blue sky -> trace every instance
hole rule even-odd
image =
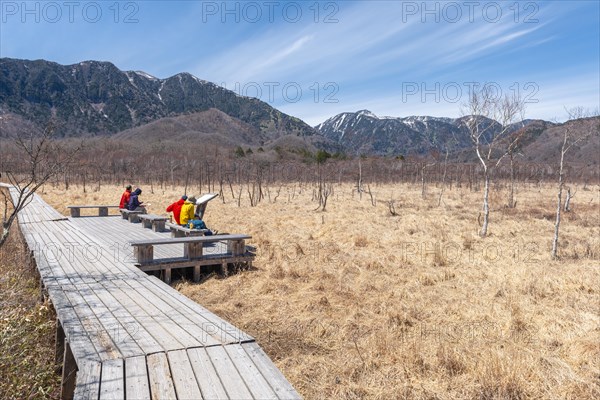
[[[162,79],[184,71],[242,94],[256,97],[289,114],[315,125],[340,112],[368,109],[381,116],[427,115],[457,117],[472,85],[492,85],[503,93],[520,93],[527,101],[526,117],[565,120],[565,107],[581,106],[594,110],[600,106],[600,1],[255,1],[47,1],[29,2],[0,0],[0,57],[44,59],[70,65],[85,60],[110,61],[123,70],[141,70]]]

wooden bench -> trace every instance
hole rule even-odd
[[[171,236],[175,238],[179,237],[198,236],[204,236],[209,229],[194,229],[188,228],[184,226],[178,225],[179,224],[166,223],[166,227],[170,228]]]
[[[132,223],[136,223],[140,222],[139,215],[141,215],[145,213],[141,211],[133,211],[126,209],[119,209],[123,219],[130,220],[128,221]]]
[[[149,228],[156,232],[161,232],[165,230],[165,224],[168,219],[168,217],[150,214],[142,214],[137,217],[142,221],[144,228]]]
[[[84,209],[91,208],[97,208],[98,210],[98,216],[108,216],[108,209],[111,208],[119,208],[118,206],[100,205],[80,205],[76,206],[67,206],[70,210],[71,217],[75,218],[76,217],[80,217],[80,211],[83,207]]]
[[[164,279],[166,283],[170,283],[171,277],[171,269],[175,268],[194,267],[194,281],[198,281],[200,274],[200,267],[203,265],[220,265],[226,274],[226,267],[228,262],[247,262],[250,266],[255,255],[246,251],[245,240],[252,237],[244,234],[231,234],[226,235],[199,236],[132,241],[130,243],[134,248],[134,257],[137,261],[137,265],[144,271],[150,271],[165,270]],[[180,244],[184,244],[184,253],[182,258],[174,259],[154,259],[154,246],[159,245]],[[227,245],[226,252],[215,254],[204,254],[204,244],[216,243],[217,242],[226,242]]]

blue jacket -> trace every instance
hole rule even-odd
[[[134,210],[142,204],[139,200],[138,197],[141,193],[141,189],[137,188],[134,192],[131,193],[128,205],[128,209],[132,211]]]

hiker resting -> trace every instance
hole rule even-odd
[[[129,200],[131,195],[132,187],[131,185],[127,185],[125,189],[125,191],[122,195],[119,205],[120,210],[121,209],[128,209]]]
[[[173,213],[173,217],[175,221],[179,226],[180,222],[180,218],[182,207],[187,199],[187,195],[183,195],[180,199],[168,206],[166,209],[167,212],[171,212]]]
[[[186,226],[190,220],[194,220],[194,213],[196,202],[196,198],[193,196],[189,196],[182,206],[180,216],[180,225]]]
[[[146,209],[143,204],[144,203],[139,200],[139,195],[141,195],[142,191],[140,188],[136,188],[136,189],[130,196],[129,202],[128,205],[128,209],[131,211],[141,211],[142,213],[146,213]]]

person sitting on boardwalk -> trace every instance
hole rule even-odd
[[[128,209],[131,211],[142,211],[143,213],[147,213],[142,201],[141,203],[139,200],[139,195],[141,195],[142,191],[140,188],[136,188],[136,189],[130,196],[129,202],[128,205]]]
[[[196,202],[196,198],[193,196],[189,196],[182,206],[180,216],[180,225],[186,226],[189,220],[194,220],[194,214]]]
[[[119,205],[119,209],[124,209],[128,208],[129,201],[131,193],[132,187],[131,185],[127,185],[125,191],[122,195]]]
[[[180,218],[181,210],[183,205],[187,199],[187,195],[183,195],[179,200],[173,203],[166,208],[167,213],[168,212],[173,212],[173,216],[176,223],[180,225]]]

